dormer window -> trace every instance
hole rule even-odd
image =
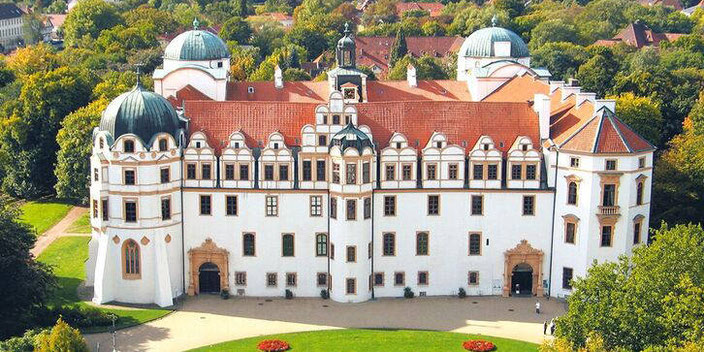
[[[277,150],[279,149],[279,145],[278,143],[274,143],[273,146],[273,148]]]
[[[196,142],[196,148],[200,149],[201,147],[201,142]]]
[[[327,144],[327,136],[325,135],[319,135],[318,138],[318,146],[326,146]]]
[[[345,124],[350,124],[351,122],[351,116],[349,115],[345,115]]]
[[[440,142],[436,142],[436,148],[442,148],[442,142],[438,141]]]
[[[167,150],[167,146],[168,144],[166,139],[164,138],[163,138],[159,140],[159,151],[163,152]]]
[[[250,86],[247,89],[247,90],[249,94],[253,94],[255,91],[254,87]]]
[[[234,144],[234,148],[239,149],[240,147],[240,146],[239,142],[235,142]]]
[[[328,122],[327,116],[323,116],[322,119],[322,124],[326,125]]]
[[[343,93],[344,99],[349,100],[354,100],[357,98],[356,89],[355,87],[346,87],[344,88],[343,89]]]
[[[218,68],[222,68],[223,66],[223,62],[218,62],[217,66]]]
[[[333,115],[332,120],[333,125],[339,125],[340,123],[340,116],[338,115]]]
[[[483,144],[483,149],[484,151],[488,151],[489,149],[489,144],[485,144],[487,143]]]
[[[134,151],[134,141],[132,140],[125,140],[123,144],[123,148],[125,153],[133,153]]]
[[[524,151],[524,152],[528,150],[528,145],[524,144],[522,146],[522,151]]]
[[[401,149],[402,147],[402,143],[400,142],[396,142],[396,149]]]

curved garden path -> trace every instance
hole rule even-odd
[[[69,211],[65,217],[44,233],[38,236],[35,245],[31,250],[31,252],[36,258],[55,240],[59,237],[66,236],[90,236],[90,234],[82,234],[68,233],[66,232],[75,221],[82,215],[88,211],[88,208],[75,206]]]

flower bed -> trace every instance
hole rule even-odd
[[[257,345],[257,349],[261,351],[269,352],[273,352],[286,351],[290,349],[290,345],[285,341],[279,340],[273,339],[275,340],[263,340]]]
[[[494,350],[497,347],[491,342],[483,340],[468,340],[463,343],[463,348],[469,351],[478,352],[486,352]]]

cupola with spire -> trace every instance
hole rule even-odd
[[[349,28],[349,24],[345,23],[344,35],[338,42],[336,48],[336,60],[338,67],[345,68],[356,68],[355,58],[356,60],[356,46],[354,40],[351,36],[351,32]]]

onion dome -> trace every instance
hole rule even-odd
[[[354,68],[355,66],[356,55],[355,54],[356,46],[353,38],[352,38],[348,23],[345,23],[344,36],[337,42],[336,49],[336,60],[338,67],[347,68]]]
[[[343,151],[351,147],[355,148],[359,151],[360,155],[365,147],[374,148],[369,136],[357,128],[350,122],[346,127],[341,130],[334,135],[331,140],[330,147],[337,146]]]
[[[165,50],[164,58],[167,59],[191,61],[199,61],[218,60],[230,57],[230,54],[225,43],[216,35],[207,31],[198,29],[199,23],[196,18],[193,23],[194,29],[180,34],[173,39],[167,46]]]
[[[496,16],[492,20],[492,27],[483,28],[476,31],[466,38],[460,49],[459,54],[469,57],[496,57],[494,50],[494,43],[499,42],[510,42],[510,57],[515,58],[521,58],[530,56],[528,48],[526,44],[519,35],[510,30],[496,26]]]
[[[150,143],[151,139],[157,134],[165,132],[176,138],[179,127],[179,119],[177,113],[171,104],[163,97],[153,92],[144,89],[139,82],[131,91],[120,95],[108,104],[107,108],[103,111],[99,127],[100,130],[109,132],[115,140],[123,134],[135,134],[145,143]]]

